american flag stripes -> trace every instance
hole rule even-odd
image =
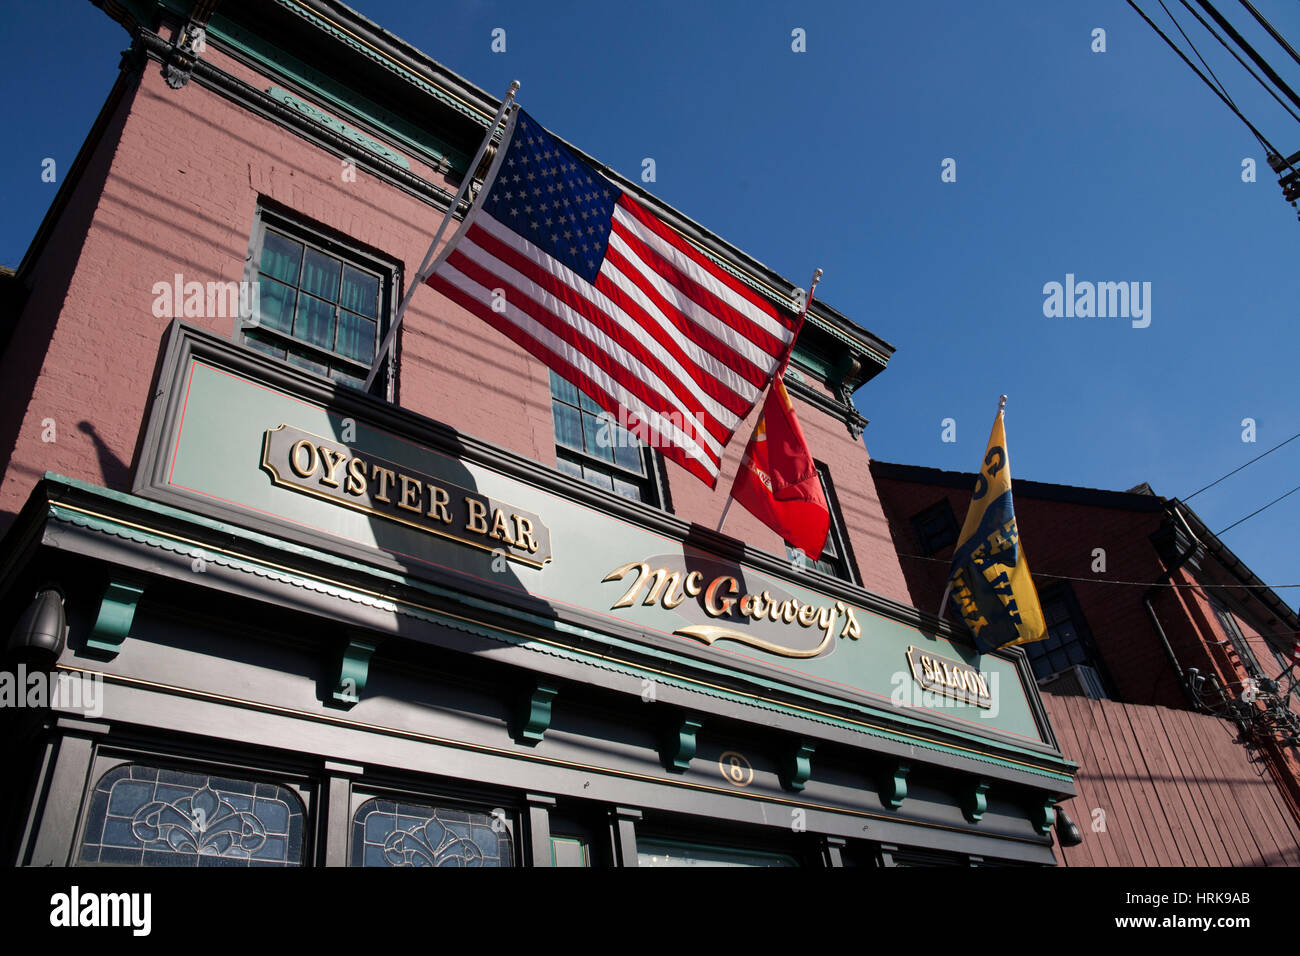
[[[485,191],[433,268],[427,283],[498,330],[592,398],[605,411],[712,487],[717,479],[724,447],[762,394],[792,345],[797,319],[722,270],[664,223],[518,109],[510,120]]]

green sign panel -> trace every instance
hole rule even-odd
[[[1030,746],[1042,744],[1030,697],[1012,658],[984,654],[804,584],[797,568],[780,575],[725,559],[676,538],[594,509],[588,505],[412,441],[372,421],[353,419],[194,357],[181,369],[183,402],[160,446],[166,456],[152,487],[212,502],[275,522],[290,536],[296,530],[346,543],[353,553],[380,550],[414,576],[445,583],[451,570],[520,594],[520,605],[579,610],[626,641],[629,635],[747,675],[899,714],[931,720],[941,716],[953,727]]]

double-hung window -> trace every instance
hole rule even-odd
[[[257,284],[256,307],[242,322],[242,343],[286,362],[354,388],[362,388],[387,327],[393,301],[395,266],[345,241],[266,209],[261,209],[255,226],[245,278]],[[372,392],[392,399],[389,367],[382,369]]]
[[[662,501],[655,457],[652,451],[573,385],[551,371],[550,384],[556,440],[557,465],[560,471],[631,499],[662,507]]]

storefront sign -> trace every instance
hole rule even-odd
[[[606,573],[603,582],[627,582],[626,591],[611,605],[611,609],[629,607],[637,603],[685,612],[691,608],[691,601],[707,618],[720,620],[722,624],[696,624],[675,628],[674,634],[693,638],[710,645],[723,640],[738,642],[784,657],[811,658],[821,656],[837,636],[858,639],[862,630],[853,609],[841,601],[816,605],[764,589],[758,593],[743,593],[739,577],[729,574],[706,575],[703,570],[660,566],[652,570],[650,561],[634,561]]]
[[[933,655],[914,646],[909,646],[907,655],[914,678],[924,689],[957,699],[984,708],[990,708],[992,702],[988,682],[978,669],[962,663]]]
[[[552,558],[549,530],[536,514],[515,508],[459,486],[369,454],[361,457],[341,443],[283,424],[264,432],[262,465],[276,485],[447,538],[535,567],[541,567]]]

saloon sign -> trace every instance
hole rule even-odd
[[[484,550],[498,553],[532,567],[541,567],[552,558],[549,530],[537,515],[494,500],[474,491],[371,455],[360,456],[341,444],[284,424],[264,432],[262,466],[277,485]]]
[[[733,641],[788,658],[816,658],[828,653],[836,637],[858,639],[862,632],[853,608],[841,601],[812,604],[781,593],[775,584],[756,592],[747,590],[743,569],[713,561],[667,555],[624,564],[605,575],[603,582],[622,582],[626,589],[611,606],[613,610],[638,604],[674,610],[686,617],[702,616],[702,623],[679,626],[672,632],[711,645],[719,641]]]

